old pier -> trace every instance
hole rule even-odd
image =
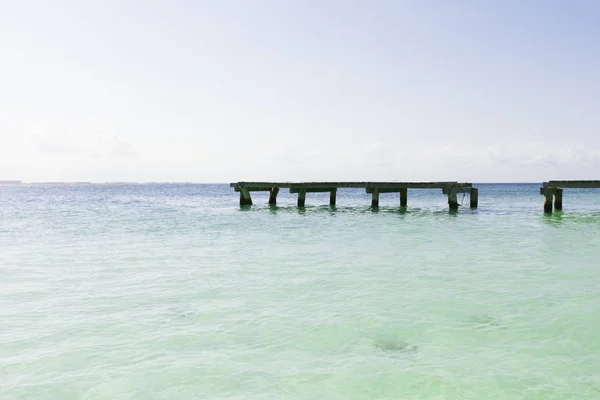
[[[229,184],[235,191],[240,193],[240,206],[252,205],[251,191],[269,191],[269,205],[275,205],[278,194],[281,188],[287,188],[292,193],[298,195],[297,207],[305,207],[307,193],[316,192],[330,192],[330,206],[336,206],[337,189],[344,188],[366,189],[366,193],[371,194],[371,207],[379,207],[379,193],[399,193],[400,207],[406,207],[408,202],[408,189],[441,189],[444,195],[447,195],[449,208],[453,210],[458,209],[457,194],[466,193],[470,194],[470,208],[478,208],[478,189],[472,187],[472,183],[446,182],[239,182]]]
[[[558,211],[561,211],[563,207],[563,188],[600,188],[600,180],[567,180],[565,181],[553,180],[546,182],[545,181],[540,189],[540,194],[545,196],[544,207],[544,213],[553,213],[553,208]]]

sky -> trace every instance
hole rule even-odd
[[[388,181],[542,182],[552,179],[600,179],[600,1],[445,1],[263,0],[259,1],[141,0],[65,1],[0,0],[0,180],[17,179],[29,182],[60,181],[190,182],[371,180]]]

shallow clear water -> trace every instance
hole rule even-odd
[[[255,205],[241,210],[236,193],[226,185],[21,185],[0,187],[0,399],[578,399],[600,399],[600,191],[565,189],[563,214],[543,215],[539,185],[479,185],[479,209],[450,213],[440,190],[410,191],[407,212],[399,211],[397,195],[382,195],[378,211],[369,209],[370,197],[359,190],[338,190],[338,208],[330,209],[327,195],[309,193],[304,211],[294,207],[295,197],[281,190],[277,209],[266,206],[267,194],[253,194]]]

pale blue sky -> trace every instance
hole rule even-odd
[[[288,1],[0,1],[0,178],[33,181],[173,181],[224,182],[242,180],[403,180],[538,181],[553,179],[600,179],[600,1]]]

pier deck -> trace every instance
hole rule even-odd
[[[472,187],[472,183],[461,183],[453,181],[449,182],[239,182],[229,184],[236,192],[240,192],[240,206],[252,205],[251,191],[270,191],[269,204],[275,205],[277,196],[281,188],[289,189],[291,193],[298,193],[298,207],[305,207],[306,193],[315,192],[330,192],[330,205],[335,206],[337,193],[337,189],[346,188],[365,189],[367,193],[372,195],[371,207],[379,207],[379,193],[400,193],[400,207],[407,207],[408,189],[442,189],[443,194],[447,195],[450,209],[458,209],[457,193],[470,193],[470,208],[476,208],[478,203],[478,189]]]
[[[562,210],[563,203],[562,200],[563,188],[582,188],[586,189],[593,188],[600,188],[600,180],[552,180],[544,183],[540,189],[540,194],[545,196],[544,209],[545,213],[553,213],[553,199],[554,201],[554,208],[558,211]]]

